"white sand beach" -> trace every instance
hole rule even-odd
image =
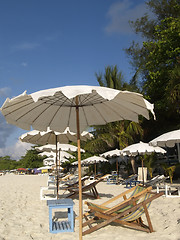
[[[63,233],[53,234],[49,232],[49,216],[48,207],[46,201],[40,201],[40,186],[47,186],[47,176],[15,175],[11,174],[0,177],[0,186],[1,191],[0,198],[0,216],[1,220],[0,227],[0,240],[54,240],[58,239],[65,240],[77,240],[79,236],[79,229],[78,220],[75,221],[75,232],[69,233]],[[88,240],[96,239],[101,240],[107,239],[120,240],[142,240],[146,239],[151,240],[180,240],[180,198],[166,198],[163,196],[153,201],[149,209],[150,216],[155,233],[147,233],[130,229],[117,225],[111,224],[92,233],[83,237],[83,239]],[[101,199],[93,200],[89,200],[97,203],[101,203],[118,194],[126,190],[123,185],[114,185],[106,184],[106,182],[100,182],[97,186]],[[78,215],[78,198],[74,200],[74,208],[75,214]],[[86,211],[87,207],[84,207],[84,211]],[[145,219],[143,215],[143,220]]]

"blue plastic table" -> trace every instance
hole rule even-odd
[[[111,175],[109,176],[108,176],[107,180],[107,184],[116,184],[117,182],[117,175]]]
[[[47,204],[49,207],[49,230],[51,233],[66,232],[73,232],[74,230],[74,216],[73,207],[74,203],[72,199],[60,199],[56,200],[49,200],[48,199]],[[63,208],[67,208],[68,212],[68,217],[66,221],[58,221],[57,219],[53,219],[52,213],[52,209],[61,209]]]

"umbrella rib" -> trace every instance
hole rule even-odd
[[[52,106],[52,104],[48,105],[46,109],[45,109],[33,120],[32,124],[45,112],[48,108]],[[36,108],[37,108],[44,104],[44,102],[43,102],[37,106],[29,111],[29,112],[27,112],[16,120],[17,121],[18,120],[28,113],[32,111]],[[58,107],[58,109],[54,115],[49,123],[49,126],[53,120],[55,116],[59,110],[61,108],[66,101],[64,101],[64,103],[60,104],[62,105]]]
[[[147,108],[134,102],[130,101],[130,103],[142,108],[146,110],[147,110]],[[132,111],[131,108],[130,110]]]
[[[35,140],[33,139],[37,137],[38,136],[30,136],[28,140],[30,141],[28,142],[31,142],[36,143],[39,139],[39,138]]]
[[[89,125],[88,120],[86,116],[84,108],[82,106],[82,110],[84,114],[86,121],[87,125]]]
[[[56,105],[64,106],[67,101],[68,103],[68,107],[70,102],[71,106],[73,104],[73,100],[71,100],[64,95],[62,97],[61,95],[59,96],[53,95],[55,96],[49,96],[48,98],[48,96],[41,99],[43,102],[51,105],[58,103],[60,103]],[[53,99],[53,103],[52,101]],[[52,102],[49,102],[50,101]]]
[[[113,110],[111,106],[108,106],[108,108],[109,108],[113,111],[119,116],[123,119],[121,120],[125,120],[119,112],[114,110],[114,108]],[[107,107],[104,103],[101,104],[105,105]],[[119,105],[119,104],[118,103],[118,105]],[[106,122],[107,122],[107,121],[106,120]]]
[[[66,100],[58,107],[57,111],[54,113],[54,116],[51,118],[51,121],[49,122],[49,127],[53,120],[53,121],[58,111],[59,111],[62,106],[64,106],[64,103],[68,100],[70,99],[66,98]],[[73,104],[73,101],[69,101],[71,104]],[[70,108],[70,112],[71,112],[71,108]],[[69,122],[68,122],[68,125],[69,125]],[[58,100],[56,102],[58,102]],[[46,109],[47,110],[47,109]],[[69,120],[68,121],[69,121]]]
[[[26,112],[17,119],[15,120],[17,121],[27,114],[28,113],[32,112],[34,109],[39,107],[45,103],[47,102],[42,102],[42,103],[37,106],[36,106],[32,109],[30,109],[30,110]],[[41,114],[45,112],[52,104],[51,105],[47,105],[49,106],[42,112],[41,113],[36,119],[34,119],[32,123],[33,123],[37,120],[40,115],[41,117]],[[7,116],[18,110],[22,108],[22,107],[22,106],[18,108],[13,111],[11,111],[10,113],[3,115],[6,116]],[[28,100],[24,100],[22,101],[21,101],[17,103],[11,105],[11,107],[16,105],[19,104],[23,103],[24,102]],[[29,105],[34,103],[35,102],[31,102],[23,106],[24,107],[27,107]],[[66,100],[62,103],[60,107],[62,107],[67,100],[69,100],[67,97]],[[6,106],[8,107],[5,107],[6,110],[9,106]],[[69,102],[73,103],[72,101]],[[55,101],[58,102],[58,101],[59,100]],[[29,100],[31,100],[30,98]]]
[[[49,133],[44,134],[47,135],[47,141],[45,142],[49,143],[49,140],[53,134],[55,136],[56,135],[54,131],[53,131]]]
[[[100,115],[105,122],[108,123],[100,112],[96,107],[94,104],[93,106]],[[102,104],[104,104],[103,102]],[[106,106],[106,105],[105,104],[105,106]]]
[[[72,107],[70,107],[69,115],[68,119],[68,123],[67,125],[69,128],[70,123],[69,122],[71,113]]]
[[[22,101],[21,101],[17,103],[13,104],[10,106],[4,107],[4,110],[9,109],[7,108],[13,107],[27,101],[24,100]],[[7,113],[8,114],[4,114],[5,117],[20,109],[22,108],[22,106],[19,107],[12,111]],[[25,105],[23,107],[27,107],[29,105],[33,103],[31,102],[29,103],[28,103]]]
[[[20,116],[20,117],[15,120],[16,122],[20,119],[27,114],[31,112],[35,109],[41,106],[41,105],[44,103],[40,104],[36,106],[32,109],[31,109]],[[11,113],[5,114],[3,115],[6,116],[7,116],[18,110],[22,108],[22,106],[17,109],[14,109],[16,110],[9,112]],[[26,108],[28,105],[32,104],[32,101],[31,103],[24,105],[23,108]],[[36,120],[46,109],[47,111],[47,109],[49,106],[35,119]],[[20,102],[17,103],[12,105],[13,106],[15,106],[17,104],[22,103]],[[22,102],[24,102],[23,100]]]
[[[27,114],[33,111],[35,111],[33,110],[39,107],[42,107],[40,106],[44,104],[42,103],[40,104],[37,106],[36,106],[32,109],[31,109],[22,115],[17,119],[15,120],[17,121]],[[49,104],[48,107],[41,112],[32,122],[33,124],[49,107]]]
[[[129,103],[142,108],[143,109],[147,111],[147,108],[145,106],[138,104],[137,103],[130,100]],[[131,109],[127,107],[125,108],[133,112],[134,113],[140,115],[136,112],[135,112]],[[119,105],[119,103],[116,103],[115,101],[113,102]],[[125,107],[123,105],[120,106]]]
[[[87,96],[81,101],[81,105],[78,106],[82,106],[87,104],[85,103],[88,102],[88,105],[92,105],[106,101],[107,101],[109,100],[104,99],[100,96],[98,95],[94,95],[93,97],[93,101],[95,101],[94,104],[91,100],[90,102],[89,99],[92,99],[92,95],[91,94],[87,94]],[[101,100],[102,99],[104,100]],[[99,101],[100,100],[102,101]]]
[[[52,133],[51,132],[44,135],[45,137],[47,134],[47,138],[46,142],[49,143],[49,139],[50,139]]]
[[[124,105],[121,104],[114,101],[114,103],[118,106],[119,106],[124,109],[134,113],[134,114],[138,115],[140,114],[136,112],[126,106],[126,107],[125,109]],[[128,102],[132,104],[140,107],[147,110],[146,108],[133,102]],[[113,111],[117,113],[119,117],[120,116],[124,121],[126,119],[124,118],[120,115],[118,111],[115,111],[113,108]],[[108,106],[108,107],[112,109],[111,106]]]

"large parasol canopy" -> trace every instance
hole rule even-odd
[[[106,158],[112,157],[116,157],[124,155],[123,154],[122,150],[116,149],[115,150],[111,150],[103,153],[99,155]]]
[[[97,125],[103,125],[107,123],[122,120],[129,120],[138,122],[138,116],[141,115],[148,119],[149,119],[149,109],[154,116],[153,105],[146,101],[141,94],[127,91],[121,91],[109,88],[94,86],[67,86],[44,90],[29,94],[24,93],[12,99],[7,99],[1,108],[2,113],[6,119],[8,123],[13,124],[24,129],[29,130],[32,128],[41,131],[47,131],[48,126],[50,130],[62,132],[68,127],[72,131],[77,133],[78,153],[79,185],[79,238],[82,239],[82,218],[83,214],[82,203],[81,167],[80,138],[80,134],[90,126]]]
[[[56,157],[56,153],[52,152],[53,151],[49,152],[45,151],[38,154],[40,156],[55,157]]]
[[[139,141],[141,142],[130,145],[122,150],[123,154],[125,154],[129,156],[143,155],[147,154],[148,155],[154,152],[156,153],[160,153],[165,154],[166,152],[163,148],[156,146],[157,147],[151,146],[147,143],[146,143]],[[143,185],[144,183],[144,179],[143,162],[143,158],[142,161],[142,169]]]
[[[122,150],[116,149],[115,150],[111,150],[103,153],[99,155],[102,157],[108,158],[115,157],[123,156],[123,154]],[[119,169],[118,164],[118,160],[117,158],[116,163],[117,174],[118,176]]]
[[[171,147],[170,148],[175,146],[176,143],[177,145],[178,155],[178,159],[180,163],[180,129],[172,131],[171,131],[163,134],[156,138],[150,141],[149,144],[153,146],[167,147]]]
[[[85,164],[86,165],[94,164],[94,174],[96,177],[96,165],[97,163],[108,162],[108,160],[102,157],[98,156],[92,156],[90,157],[89,157],[81,161],[81,165]],[[74,162],[73,161],[72,165],[78,165],[78,161]]]
[[[156,146],[157,147],[151,146],[147,143],[146,143],[139,141],[141,142],[130,145],[122,150],[123,153],[129,156],[133,156],[140,155],[148,154],[146,155],[153,153],[153,152],[165,154],[166,152],[163,148]]]
[[[69,128],[66,128],[65,131],[61,132],[53,131],[50,130],[44,131],[33,130],[28,132],[21,135],[19,139],[23,142],[27,142],[29,143],[42,145],[49,144],[56,144],[56,142],[64,144],[68,144],[71,140],[71,142],[76,142],[77,140],[77,134],[73,132],[70,131]],[[86,131],[83,131],[80,136],[81,140],[81,141],[85,141],[90,140],[93,136],[92,134]]]
[[[43,145],[49,143],[49,145],[45,145],[45,149],[40,149],[36,148],[40,151],[52,151],[56,152],[56,159],[55,163],[56,167],[57,183],[57,198],[60,196],[58,195],[59,189],[59,176],[60,166],[61,162],[65,161],[64,155],[65,155],[62,151],[62,150],[67,151],[71,150],[72,151],[77,151],[77,147],[69,144],[68,145],[69,141],[73,141],[76,142],[77,140],[77,134],[70,131],[68,127],[61,133],[62,132],[53,131],[48,128],[48,130],[47,131],[43,131],[33,130],[21,135],[19,139],[23,142],[26,142],[34,144],[38,144]],[[82,141],[86,141],[92,138],[93,136],[91,133],[84,131],[83,132],[80,136]],[[59,156],[59,162],[58,159],[58,154]],[[67,157],[70,158],[70,156]]]
[[[57,148],[58,150],[67,151],[74,152],[78,151],[78,147],[75,146],[71,144],[65,144],[57,143]],[[46,144],[48,145],[44,145],[39,147],[35,147],[35,149],[39,151],[56,152],[56,145],[54,144]],[[81,152],[85,152],[85,150],[84,149],[80,149]]]

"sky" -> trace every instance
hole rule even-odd
[[[0,12],[0,104],[1,107],[7,97],[11,98],[20,94],[27,90],[27,95],[40,90],[70,85],[90,85],[97,86],[99,85],[94,73],[104,73],[105,67],[117,65],[118,69],[123,73],[125,81],[129,81],[133,75],[133,70],[124,49],[128,48],[133,40],[138,41],[142,40],[132,30],[129,25],[129,20],[135,20],[144,15],[148,11],[144,0],[68,0],[64,1],[58,0],[9,0],[1,1]],[[8,124],[0,112],[0,156],[10,155],[12,159],[16,159],[25,154],[26,150],[30,148],[30,145],[19,141],[19,137],[26,131]]]

